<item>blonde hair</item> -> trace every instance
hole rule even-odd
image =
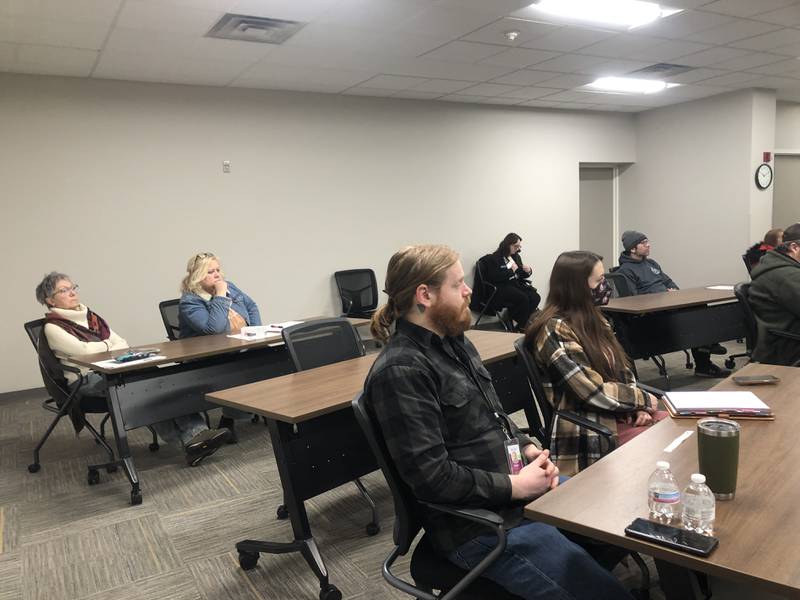
[[[424,284],[438,289],[444,281],[446,271],[459,260],[459,255],[449,247],[442,245],[417,245],[403,248],[392,256],[388,264],[384,291],[388,297],[388,302],[380,307],[373,315],[370,328],[373,336],[380,341],[386,342],[391,334],[391,328],[396,320],[409,312],[413,308],[417,288]]]
[[[198,294],[204,291],[199,283],[208,275],[208,268],[211,261],[215,260],[221,265],[220,259],[212,253],[208,252],[203,252],[193,256],[188,260],[186,269],[187,274],[183,279],[181,283],[181,292]]]

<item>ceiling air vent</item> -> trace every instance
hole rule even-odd
[[[630,73],[627,75],[650,79],[653,78],[662,79],[678,75],[695,69],[695,67],[666,63],[657,63]]]
[[[206,35],[207,37],[273,44],[282,44],[306,25],[304,22],[300,22],[228,13],[224,15]]]

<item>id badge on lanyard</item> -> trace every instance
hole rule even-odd
[[[525,464],[524,456],[523,454],[518,440],[516,438],[503,441],[510,474],[516,475],[521,471]]]

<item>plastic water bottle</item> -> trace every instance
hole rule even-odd
[[[715,516],[715,498],[712,491],[705,483],[706,477],[701,474],[692,474],[691,482],[685,489],[683,493],[682,524],[685,529],[708,535],[712,535]]]
[[[681,497],[680,490],[674,476],[670,470],[670,464],[666,461],[657,461],[657,467],[649,479],[648,484],[648,502],[651,517],[662,522],[669,523],[678,513],[678,508]]]

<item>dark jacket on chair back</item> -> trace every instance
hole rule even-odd
[[[800,335],[800,263],[789,256],[773,250],[766,253],[759,263],[753,269],[751,274],[752,282],[749,292],[749,301],[757,319],[758,331],[756,347],[753,352],[753,360],[770,364],[791,365],[800,359],[800,342],[769,334],[769,330],[783,330]]]

